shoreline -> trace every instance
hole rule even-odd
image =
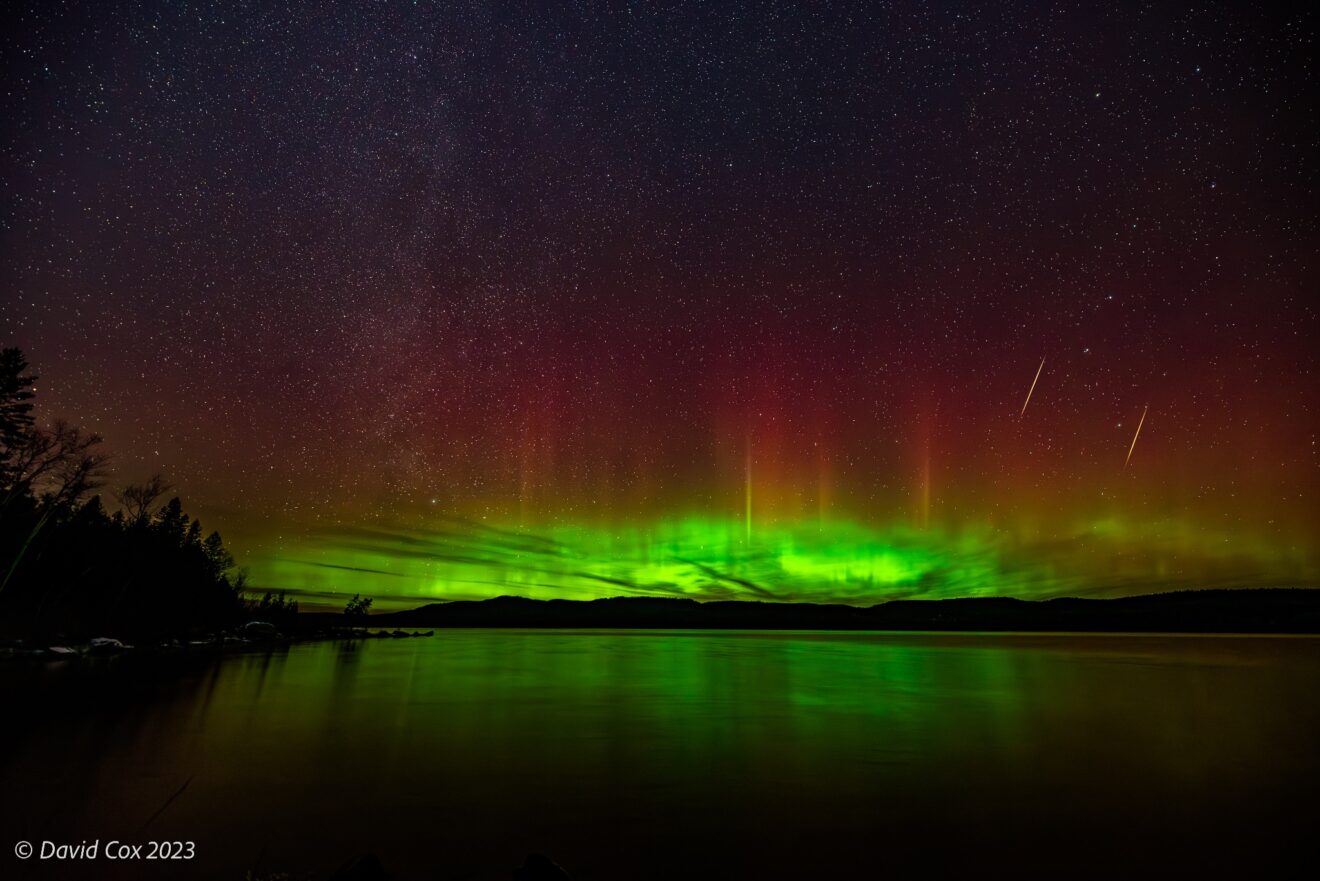
[[[506,596],[483,600],[434,603],[407,610],[377,613],[348,623],[340,613],[301,612],[276,624],[257,619],[186,633],[128,634],[109,626],[104,632],[74,636],[61,632],[11,633],[0,641],[0,658],[27,657],[49,660],[133,653],[220,653],[312,641],[416,638],[447,630],[482,629],[518,630],[711,631],[806,631],[863,633],[1216,635],[1235,636],[1320,635],[1320,588],[1265,588],[1255,589],[1188,591],[1110,599],[1063,598],[1037,601],[1008,598],[973,598],[942,600],[898,600],[866,607],[831,604],[733,601],[700,602],[677,598],[616,597],[592,600],[541,600]]]
[[[371,623],[391,627],[462,628],[466,627],[579,629],[730,630],[843,630],[866,631],[1118,633],[1205,633],[1320,634],[1320,588],[1219,589],[1143,595],[1109,599],[1060,598],[1047,600],[1023,600],[1005,597],[932,600],[897,600],[865,607],[835,604],[735,601],[700,602],[678,598],[619,597],[583,601],[510,597],[429,604],[415,609],[371,615]],[[305,613],[310,623],[318,613]]]

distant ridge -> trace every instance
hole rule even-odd
[[[1274,588],[1260,589],[1185,591],[1110,599],[1063,598],[1039,601],[999,598],[893,601],[866,607],[839,605],[735,601],[699,602],[687,599],[624,597],[585,601],[532,599],[504,596],[487,600],[434,603],[411,610],[370,616],[370,626],[457,628],[782,629],[869,630],[1320,633],[1320,589]]]

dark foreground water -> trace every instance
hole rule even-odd
[[[1263,877],[1299,853],[1314,854],[1320,772],[1320,641],[1309,638],[1145,636],[469,631],[411,640],[316,644],[216,660],[161,658],[0,667],[4,749],[0,756],[0,876],[62,878],[308,876],[369,850],[403,878],[505,878],[529,851],[547,852],[580,879],[972,877]],[[111,839],[137,843],[167,839],[196,842],[190,863],[108,863],[103,850]],[[102,844],[96,861],[17,860],[17,841]]]

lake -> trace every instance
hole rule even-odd
[[[222,657],[133,657],[0,666],[0,698],[5,708],[0,758],[2,875],[24,878],[223,878],[324,876],[353,855],[372,850],[399,878],[506,878],[529,852],[546,852],[577,879],[856,878],[947,875],[1259,877],[1306,847],[1316,826],[1320,761],[1320,640],[1307,637],[468,630],[421,639],[315,643]],[[196,855],[189,863],[19,860],[12,854],[17,839],[41,843],[193,841]]]

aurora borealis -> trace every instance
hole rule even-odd
[[[265,3],[18,4],[4,33],[0,344],[22,346],[39,376],[40,408],[104,434],[120,483],[162,471],[204,523],[222,532],[258,587],[302,592],[312,603],[362,592],[388,605],[511,594],[574,599],[633,594],[868,603],[896,597],[1117,595],[1175,588],[1320,584],[1320,449],[1313,102],[1314,13],[1240,6],[993,4],[587,4]]]

